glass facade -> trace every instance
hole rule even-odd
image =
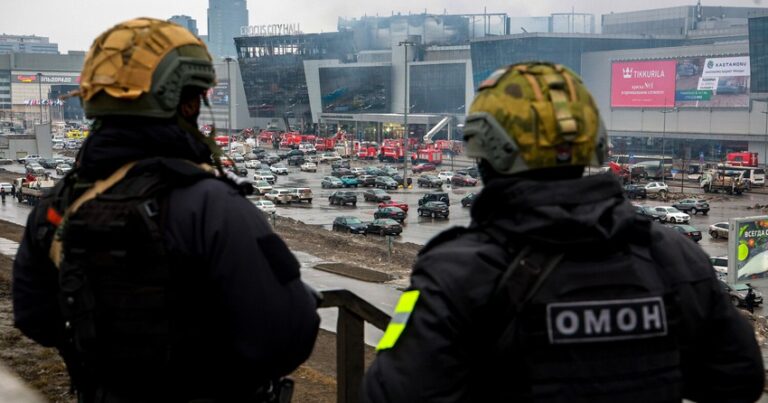
[[[751,87],[753,93],[768,93],[768,17],[762,17],[758,18],[749,18],[749,43],[750,57],[751,79]]]
[[[61,103],[51,107],[52,119],[61,119],[67,121],[79,121],[84,119],[84,112],[79,98],[75,97],[64,98]],[[78,85],[51,85],[50,90],[49,99],[53,100],[62,99],[59,98],[73,91],[78,89]]]
[[[364,67],[336,67],[319,69],[322,110],[326,113],[389,113],[391,102],[391,66],[366,66]]]
[[[256,118],[283,118],[302,119],[309,122],[311,117],[308,93],[303,60],[332,59],[347,62],[354,61],[354,50],[351,33],[327,33],[290,36],[253,37],[241,37],[235,39],[239,57],[239,62],[250,116]]]
[[[581,57],[583,53],[588,52],[625,49],[637,49],[679,46],[684,44],[683,39],[631,39],[594,36],[559,36],[555,34],[542,34],[535,36],[514,36],[497,39],[472,41],[471,46],[471,55],[473,67],[473,79],[475,87],[499,67],[532,60],[543,60],[564,65],[579,73],[581,69]]]
[[[442,63],[440,64],[411,65],[409,72],[411,113],[434,113],[465,114],[466,82],[466,63]]]

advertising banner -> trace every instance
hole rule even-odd
[[[58,73],[42,73],[40,80],[41,84],[79,84],[80,77],[77,75],[67,75]],[[37,84],[37,73],[13,73],[11,76],[11,83],[32,83]]]
[[[618,62],[612,63],[611,101],[611,107],[617,108],[668,107],[673,107],[675,103],[675,71],[677,62],[672,60],[656,61]]]
[[[217,84],[214,88],[210,89],[208,94],[211,105],[229,105],[229,81],[225,79],[220,79],[222,80],[218,80]]]
[[[729,108],[745,108],[749,106],[750,65],[748,56],[739,56],[737,57],[709,58],[700,57],[680,59],[677,64],[676,77],[675,106],[679,107],[708,108],[716,107]]]
[[[728,277],[730,283],[741,283],[748,282],[753,283],[763,280],[768,280],[768,216],[752,217],[731,219],[729,226],[729,258],[728,263],[729,273]]]

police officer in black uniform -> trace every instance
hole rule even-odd
[[[684,398],[702,402],[753,402],[761,395],[765,376],[760,352],[749,324],[731,306],[704,251],[673,231],[638,217],[613,175],[582,176],[586,166],[600,166],[607,153],[607,142],[594,101],[576,74],[562,66],[543,63],[526,63],[500,69],[483,82],[467,116],[464,132],[468,156],[477,158],[485,188],[472,207],[470,227],[449,230],[436,237],[422,250],[413,270],[410,287],[402,296],[378,346],[379,354],[365,376],[364,393],[366,402],[679,402]]]
[[[120,23],[97,38],[85,60],[79,91],[87,117],[95,119],[93,132],[83,145],[75,167],[32,212],[13,267],[13,294],[15,326],[41,345],[58,348],[67,365],[80,402],[251,402],[289,400],[292,383],[284,378],[310,355],[319,327],[316,296],[300,279],[298,262],[253,204],[244,197],[248,188],[225,178],[218,162],[219,149],[197,129],[197,118],[206,92],[216,84],[211,57],[201,41],[182,27],[165,21],[143,18]]]

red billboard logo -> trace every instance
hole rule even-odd
[[[613,63],[612,68],[611,99],[611,107],[619,108],[626,107],[673,107],[675,102],[675,81],[676,61],[671,60],[663,61],[623,62]]]

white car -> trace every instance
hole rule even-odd
[[[317,170],[317,165],[314,163],[310,162],[306,162],[300,166],[300,170],[302,171],[309,172],[316,172]]]
[[[273,189],[265,195],[266,199],[276,204],[289,203],[294,199],[289,189]]]
[[[257,169],[261,167],[261,162],[255,159],[251,160],[247,160],[245,163],[245,167],[248,169]]]
[[[719,256],[717,257],[710,257],[710,262],[712,263],[713,267],[716,272],[718,278],[724,279],[727,277],[728,265],[728,256]]]
[[[710,225],[709,229],[709,233],[711,237],[716,239],[719,238],[724,239],[728,239],[729,235],[729,222],[719,222],[714,224]]]
[[[450,171],[441,171],[437,176],[445,183],[450,183],[454,175],[454,173]]]
[[[690,219],[689,215],[680,211],[676,208],[671,206],[658,206],[654,207],[654,211],[663,215],[660,220],[670,223],[689,223]]]
[[[56,166],[56,171],[58,175],[64,175],[71,171],[72,167],[68,164],[63,163]]]
[[[276,208],[275,204],[271,201],[267,200],[257,200],[259,201],[254,201],[254,204],[258,209],[267,214],[271,214],[276,213]]]
[[[281,164],[275,164],[270,167],[270,171],[276,175],[288,175],[288,169],[285,165]]]
[[[307,153],[312,153],[316,152],[316,148],[315,145],[308,143],[300,143],[298,149],[306,154]]]
[[[342,159],[340,155],[338,153],[332,152],[330,153],[326,153],[322,154],[319,158],[320,163],[337,161]]]
[[[360,167],[355,167],[350,169],[353,175],[358,176],[362,175],[366,173],[365,169]]]
[[[650,182],[644,186],[647,194],[654,194],[667,193],[668,191],[668,187],[665,183],[661,182]]]
[[[0,189],[6,190],[4,191],[9,194],[12,191],[13,187],[11,183],[0,183]]]
[[[265,180],[259,180],[254,182],[252,186],[253,186],[255,192],[259,195],[263,195],[271,191],[274,188]]]

